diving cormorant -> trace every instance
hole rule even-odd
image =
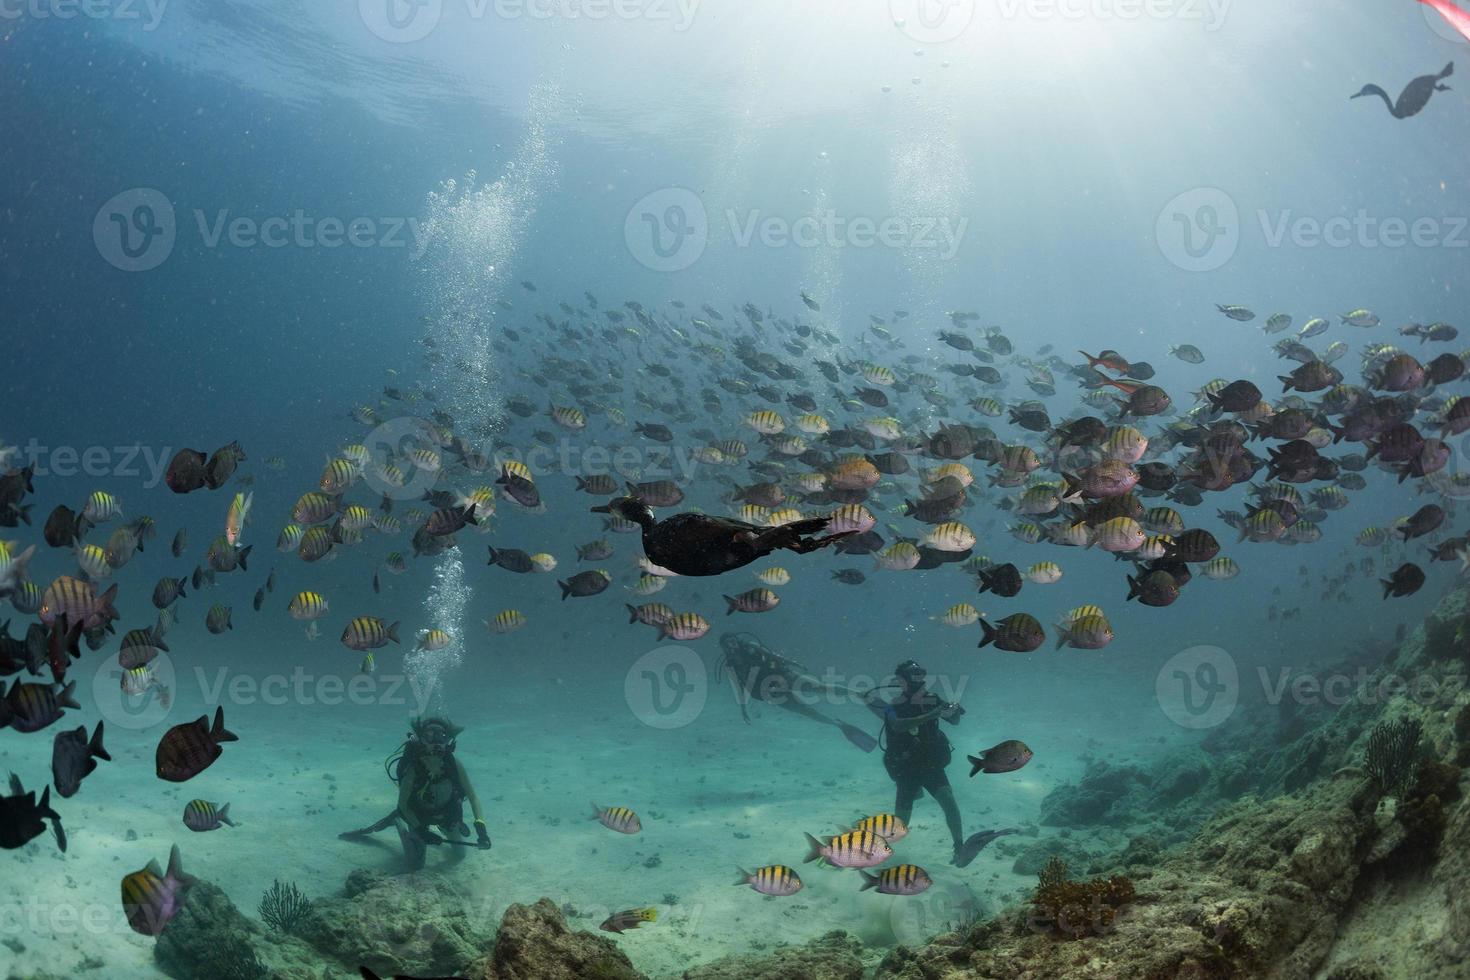
[[[1442,84],[1442,80],[1452,75],[1454,66],[1452,61],[1438,74],[1421,76],[1414,79],[1404,88],[1396,103],[1391,101],[1387,93],[1380,86],[1369,84],[1350,98],[1352,99],[1369,95],[1376,95],[1382,98],[1393,117],[1401,119],[1412,117],[1421,111],[1436,91],[1450,91],[1449,86]]]
[[[644,551],[652,563],[682,576],[713,576],[742,567],[781,548],[804,554],[820,549],[855,532],[848,531],[817,538],[807,537],[826,529],[830,518],[803,519],[773,527],[765,527],[734,519],[690,512],[680,513],[659,522],[647,503],[637,497],[623,496],[614,499],[607,504],[591,508],[593,512],[614,514],[641,526]]]

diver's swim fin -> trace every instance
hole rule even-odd
[[[366,966],[360,966],[360,972],[364,980],[385,980]],[[394,975],[391,980],[463,980],[463,978],[454,977],[444,978],[417,978],[400,975]]]
[[[872,752],[878,745],[878,740],[861,729],[844,722],[838,722],[839,727],[847,740],[864,752]]]
[[[338,834],[339,839],[349,840],[363,838],[383,830],[393,825],[397,813],[396,809],[389,814],[370,826]]]
[[[990,842],[1001,836],[1018,833],[1015,828],[1001,830],[981,831],[972,835],[955,851],[952,863],[957,867],[962,868],[967,867]]]

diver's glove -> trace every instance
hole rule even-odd
[[[476,820],[474,824],[477,835],[478,845],[480,849],[487,850],[491,848],[492,844],[485,823],[481,820]]]

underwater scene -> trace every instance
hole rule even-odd
[[[0,967],[0,980],[340,980],[395,977],[488,980],[1173,980],[1449,980],[1470,969],[1470,111],[1470,3],[1460,0],[280,0],[0,0]]]

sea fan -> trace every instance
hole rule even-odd
[[[310,912],[312,908],[310,900],[292,883],[284,884],[275,879],[271,888],[264,894],[258,909],[261,919],[280,933],[291,934]]]
[[[1384,722],[1377,725],[1370,734],[1365,755],[1364,768],[1384,794],[1402,798],[1414,774],[1422,727],[1418,719],[1401,719],[1395,722]]]

